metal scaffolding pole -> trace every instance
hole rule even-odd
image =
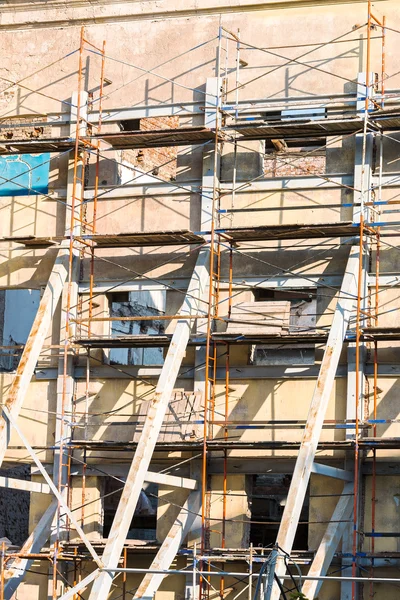
[[[55,444],[53,464],[53,481],[68,503],[69,455],[68,442],[71,442],[72,428],[64,416],[72,414],[72,406],[75,383],[73,357],[69,349],[70,340],[75,331],[75,325],[72,320],[77,318],[80,261],[79,252],[74,243],[74,237],[82,232],[82,224],[76,217],[83,201],[84,184],[85,156],[76,142],[74,155],[69,161],[68,170],[65,227],[65,236],[70,239],[69,254],[69,276],[62,295],[60,337],[60,344],[64,344],[64,352],[61,353],[58,364],[57,391],[55,438]],[[78,142],[80,137],[86,135],[87,131],[86,123],[87,119],[88,93],[82,89],[82,75],[83,29],[82,29],[79,67],[78,90],[72,94],[71,121],[70,136]],[[68,521],[66,514],[61,514],[58,506],[50,538],[50,543],[55,549],[58,542],[67,537]],[[49,595],[57,586],[57,582],[53,580],[53,569],[50,565],[48,584]],[[60,565],[59,569],[63,570],[64,579],[67,573],[64,565]]]
[[[351,516],[353,507],[353,481],[344,485],[342,495],[339,499],[334,511],[331,517],[331,521],[328,525],[316,553],[308,573],[309,577],[325,576],[334,554],[345,529],[348,525],[348,520]],[[314,580],[307,580],[303,586],[302,591],[309,600],[314,600],[322,585],[322,581]]]
[[[287,499],[278,534],[277,543],[284,552],[290,554],[297,528],[307,488],[326,411],[331,394],[334,380],[350,317],[356,300],[357,292],[359,248],[356,246],[351,248],[339,296],[313,396]],[[284,559],[280,556],[277,561],[276,574],[281,578],[285,575],[286,569]],[[275,581],[270,598],[272,600],[279,600],[280,594],[280,588]]]
[[[47,334],[49,329],[66,281],[68,273],[69,251],[63,248],[58,253],[36,315],[8,394],[5,405],[14,417],[18,418],[21,409]],[[0,466],[4,459],[11,433],[10,423],[4,411],[0,420]]]
[[[137,600],[141,598],[145,600],[153,600],[154,596],[166,575],[162,572],[170,567],[183,541],[188,534],[200,511],[201,495],[201,490],[196,490],[190,494],[156,555],[149,568],[153,573],[146,574],[137,591],[134,597]]]
[[[170,344],[152,402],[147,413],[143,429],[109,534],[102,559],[107,568],[112,569],[117,566],[129,528],[153,453],[171,395],[174,387],[190,336],[191,321],[183,319],[178,322]],[[208,280],[209,248],[200,251],[187,293],[179,314],[197,314],[202,306],[200,303],[204,298]],[[113,572],[102,571],[95,581],[88,600],[106,600],[113,580]]]
[[[173,335],[161,373],[150,410],[147,415],[143,430],[110,532],[103,556],[103,562],[110,568],[116,567],[122,550],[132,517],[134,513],[146,471],[147,471],[167,407],[189,339],[190,331],[190,321],[180,320]],[[189,284],[187,295],[178,314],[198,314],[206,305],[200,303],[207,300],[209,293],[208,287],[209,279],[210,250],[208,247],[200,250],[192,278]],[[203,191],[201,220],[203,226],[207,226],[212,218],[216,180],[216,172],[218,168],[218,151],[215,147],[210,156],[211,160],[202,178],[206,186]],[[207,126],[215,126],[218,117],[219,77],[207,80],[206,106],[210,109],[205,111],[205,122]],[[89,600],[106,600],[113,578],[112,572],[102,572],[93,584]],[[199,380],[196,375],[195,389],[204,391],[204,369]],[[179,529],[174,539],[179,540]],[[153,580],[151,585],[156,585],[157,580]]]
[[[355,189],[354,196],[353,223],[359,224],[361,220],[369,222],[367,206],[371,199],[372,168],[373,158],[373,134],[365,132],[355,136],[355,151],[354,184]],[[363,401],[365,386],[365,365],[367,348],[365,342],[357,341],[348,345],[347,352],[347,382],[346,419],[355,421],[363,419],[364,407]],[[360,287],[361,295],[359,308],[365,316],[368,309],[368,275],[369,255],[368,248],[361,239],[364,254],[360,258],[361,263],[359,271],[361,275]],[[367,119],[367,114],[365,110],[365,99],[367,95],[367,73],[359,73],[357,91],[357,113]],[[353,543],[351,533],[344,531],[342,548],[345,554],[351,556]],[[350,600],[352,592],[352,583],[344,581],[341,585],[341,600]],[[353,564],[353,560],[349,556],[345,556],[342,560],[342,566],[344,570],[344,575],[350,575]],[[354,485],[354,458],[346,457],[346,463],[353,471],[353,487]],[[346,439],[356,439],[355,430],[346,431]],[[373,74],[369,73],[369,82],[373,81]],[[365,317],[360,317],[360,322]],[[353,324],[357,327],[357,323]]]
[[[47,540],[49,536],[54,516],[58,506],[58,500],[55,498],[46,510],[31,534],[22,547],[21,546],[20,554],[32,554],[40,552]],[[7,581],[4,588],[4,600],[10,600],[24,578],[26,573],[30,568],[34,560],[21,557],[15,559],[12,563],[11,567],[5,573],[5,577]]]

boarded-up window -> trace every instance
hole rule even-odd
[[[290,305],[289,331],[293,332],[307,332],[315,330],[317,311],[317,299],[316,288],[281,289],[265,288],[258,288],[253,290],[256,306],[270,302],[274,305],[279,302],[288,301]]]
[[[283,338],[285,333],[298,334],[314,333],[316,324],[317,308],[316,288],[288,290],[279,290],[267,288],[258,288],[254,290],[255,307],[268,305],[268,301],[273,307],[285,300],[289,306],[289,312],[288,327],[282,331]],[[285,342],[280,345],[274,344],[256,344],[251,347],[250,356],[250,363],[256,365],[292,365],[315,364],[315,348],[313,344],[299,343],[289,344]]]
[[[113,321],[111,327],[111,336],[140,335],[158,335],[164,333],[165,321],[156,318],[165,314],[165,307],[166,297],[165,290],[148,290],[123,293],[110,294],[110,314],[114,317],[154,317],[150,319]],[[127,348],[113,348],[110,352],[110,362],[123,365],[162,365],[164,360],[162,347],[129,347]]]
[[[227,333],[231,334],[246,335],[258,334],[281,335],[289,330],[290,304],[288,301],[269,301],[265,302],[261,301],[256,303],[252,302],[244,302],[233,306],[230,320],[228,321]]]

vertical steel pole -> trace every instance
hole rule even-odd
[[[215,247],[217,242],[215,231],[215,217],[217,205],[217,200],[219,176],[219,129],[221,109],[221,83],[220,79],[221,59],[222,27],[220,18],[217,53],[216,72],[216,85],[213,111],[215,115],[207,117],[213,120],[215,127],[215,133],[213,155],[212,192],[211,215],[210,258],[209,268],[208,313],[207,318],[205,380],[204,409],[203,444],[202,471],[202,501],[201,510],[202,524],[201,547],[201,555],[204,555],[206,544],[206,535],[207,527],[206,523],[207,511],[206,497],[207,495],[207,440],[209,432],[208,429],[209,421],[208,416],[210,399],[213,392],[210,383],[210,371],[212,367],[214,375],[215,373],[217,358],[215,348],[211,358],[211,350],[212,344],[211,335],[214,323],[214,304],[215,296],[214,289]],[[200,578],[200,598],[203,594],[204,588],[204,579]],[[213,366],[209,363],[213,358]]]

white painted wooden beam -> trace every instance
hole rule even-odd
[[[331,522],[328,525],[318,548],[308,573],[308,576],[313,577],[325,576],[334,554],[345,529],[349,526],[348,521],[352,515],[353,505],[353,483],[348,483],[344,486],[342,494],[339,499],[331,518]],[[308,600],[314,600],[318,594],[323,581],[312,580],[308,580],[303,585],[302,592]]]
[[[96,579],[100,574],[100,570],[96,569],[93,571],[83,579],[57,599],[60,600],[66,600],[75,599],[79,593],[86,589],[91,582]],[[83,596],[78,596],[81,597]]]
[[[346,481],[353,481],[354,476],[352,472],[344,470],[339,468],[314,462],[311,469],[312,473],[318,474],[339,479]]]
[[[186,349],[190,334],[191,322],[183,318],[178,322],[170,344],[152,402],[148,411],[141,436],[139,440],[109,535],[102,558],[104,565],[110,569],[117,567],[119,559],[148,469],[157,440]],[[208,279],[209,250],[205,248],[200,251],[187,293],[179,314],[186,315],[196,313],[199,308],[200,300],[204,298]],[[102,571],[93,584],[89,600],[107,600],[114,573]]]
[[[191,490],[197,489],[199,483],[195,479],[172,475],[153,471],[149,471],[145,474],[144,481],[157,484]],[[115,465],[101,465],[101,472],[97,471],[95,467],[89,464],[85,472],[86,476],[93,476],[97,477],[108,476],[114,476],[122,478],[126,476],[128,469],[128,465],[119,465],[116,470],[114,469]],[[70,476],[75,477],[82,477],[83,472],[82,465],[73,465],[71,468]],[[42,473],[33,465],[31,468],[31,475],[39,475]],[[52,465],[49,464],[44,466],[47,472],[52,473]]]
[[[5,404],[13,416],[17,419],[21,409],[47,334],[68,274],[68,250],[61,249],[56,259],[42,298],[27,341],[10,388]],[[2,464],[10,438],[10,424],[3,411],[0,421],[0,465]]]
[[[35,528],[21,548],[21,554],[36,553],[40,551],[46,542],[51,532],[51,525],[58,506],[58,500],[54,499],[42,516]],[[32,564],[34,560],[25,559],[20,556],[13,561],[10,568],[5,570],[5,576],[6,582],[4,588],[4,596],[5,600],[10,600],[24,577],[26,572]]]
[[[148,471],[144,477],[144,481],[174,487],[182,488],[190,490],[196,490],[198,486],[198,482],[196,480],[188,478],[170,475],[169,474],[159,473]]]
[[[186,537],[200,510],[201,496],[201,491],[199,490],[190,494],[159,550],[150,567],[151,573],[146,574],[135,594],[134,599],[153,600],[154,596],[166,575],[161,572],[164,571],[170,567],[181,545]],[[162,573],[154,573],[155,569]]]
[[[4,405],[3,410],[6,416],[18,435],[23,444],[39,470],[41,474],[49,486],[52,492],[67,515],[90,554],[97,565],[102,567],[104,566],[89,539],[83,530],[73,511],[69,508],[65,494],[65,489],[61,493],[52,480],[27,439],[25,435],[19,426],[16,419],[8,408]]]
[[[281,521],[277,539],[278,546],[287,553],[291,552],[315,456],[338,365],[351,313],[354,307],[357,291],[359,252],[359,248],[356,246],[351,248],[339,296],[327,342],[311,404],[288,495]],[[286,567],[283,557],[279,555],[276,567],[276,573],[280,578],[285,575]],[[275,581],[269,600],[279,600],[280,596],[279,587]]]
[[[43,483],[30,481],[31,480],[23,480],[1,476],[0,477],[0,487],[17,490],[22,490],[22,491],[48,494],[52,493],[48,485]]]

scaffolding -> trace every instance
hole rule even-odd
[[[16,431],[45,483],[6,480],[5,487],[52,494],[54,499],[19,552],[1,548],[0,600],[11,598],[34,561],[48,562],[52,599],[79,598],[88,587],[89,600],[107,600],[114,581],[121,573],[122,597],[152,598],[166,576],[185,575],[188,600],[208,600],[213,592],[222,599],[244,581],[249,600],[263,592],[265,600],[279,600],[289,589],[314,600],[325,580],[341,582],[341,599],[357,600],[366,582],[372,599],[376,583],[400,583],[400,578],[375,576],[376,561],[389,553],[375,552],[376,520],[377,455],[380,449],[398,449],[400,437],[378,437],[378,425],[397,423],[396,419],[378,419],[379,342],[400,340],[400,329],[382,326],[380,255],[382,247],[395,248],[384,239],[397,236],[397,223],[383,220],[384,207],[399,201],[383,199],[382,190],[400,186],[398,176],[384,175],[384,141],[400,130],[399,92],[387,89],[386,45],[387,29],[385,18],[376,17],[369,2],[367,23],[359,27],[366,49],[365,72],[359,74],[356,94],[240,101],[239,90],[270,73],[240,82],[241,51],[246,47],[262,53],[271,51],[253,46],[220,24],[216,41],[216,76],[208,79],[201,103],[144,108],[143,114],[174,115],[203,114],[204,125],[144,131],[103,131],[104,126],[141,113],[139,109],[104,109],[107,62],[115,59],[90,42],[82,28],[78,53],[78,83],[65,124],[70,127],[69,135],[3,143],[0,152],[3,156],[26,153],[66,153],[69,162],[64,235],[3,237],[3,241],[27,249],[56,249],[56,259],[36,317],[3,408],[0,430],[1,458],[5,459],[11,428]],[[330,324],[283,327],[279,317],[248,311],[238,315],[235,300],[241,289],[291,289],[290,279],[297,278],[300,291],[319,285],[315,275],[284,268],[272,273],[273,265],[255,256],[269,274],[255,281],[235,280],[235,259],[249,259],[248,251],[267,248],[269,244],[317,239],[308,251],[320,254],[320,240],[338,240],[350,249],[343,275],[333,283],[320,277],[320,284],[338,296]],[[245,420],[230,417],[233,348],[265,344],[277,349],[305,343],[324,348],[319,367],[307,370],[316,383],[307,420]],[[174,247],[197,260],[185,290],[169,285],[184,298],[175,314],[157,315],[158,320],[174,324],[173,333],[112,335],[98,333],[97,324],[154,321],[152,316],[96,316],[96,296],[120,289],[134,281],[162,282],[104,257],[103,250],[123,248],[137,249]],[[280,452],[291,449],[298,452],[275,544],[270,548],[227,548],[228,509],[230,461],[235,450]],[[166,347],[163,365],[157,370],[158,380],[144,415],[129,415],[140,420],[140,434],[128,441],[108,441],[89,437],[91,382],[97,366],[96,349]],[[242,183],[238,181],[238,155],[250,142],[265,140],[278,150],[286,148],[289,141],[324,139],[321,150],[343,139],[355,141],[354,179],[328,174],[265,178],[264,173]],[[151,176],[150,193],[199,195],[201,215],[199,231],[184,229],[104,233],[96,231],[99,199],[140,195],[145,175]],[[341,189],[353,195],[353,201],[332,206],[353,211],[351,219],[332,222],[234,226],[236,212],[252,210],[235,206],[239,193],[318,189]],[[46,353],[45,338],[60,298],[63,314],[59,344],[50,348],[57,357],[57,414],[54,451],[54,469],[51,477],[17,421],[38,360]],[[128,567],[128,556],[136,550],[127,543],[127,535],[145,480],[187,490],[187,498],[148,569]],[[101,163],[112,161],[107,152],[158,147],[202,149],[205,165],[200,183],[166,182],[150,171],[136,174],[126,183],[101,188]],[[107,539],[97,546],[85,532],[86,477],[101,471],[91,458],[93,451],[133,453],[132,464],[121,482],[122,493]],[[292,548],[312,472],[344,482],[331,519],[318,522],[326,526],[319,547],[308,561]],[[187,348],[196,349],[190,417],[203,427],[197,440],[172,440],[162,433]],[[344,347],[348,353],[346,419],[326,419],[326,413]],[[192,475],[185,478],[150,470],[155,452],[191,452]],[[301,430],[302,440],[237,439],[235,430]],[[96,285],[96,261],[120,267],[128,272],[126,282]],[[213,518],[210,467],[216,459],[222,465],[221,518]],[[83,75],[85,52],[98,60],[99,83],[97,97],[87,95]],[[249,376],[283,379],[287,376],[285,367],[265,365],[258,370],[242,367],[240,379]],[[366,469],[371,475],[371,531],[366,533],[361,525]],[[315,461],[320,449],[344,451],[343,469]],[[233,147],[232,182],[220,181],[225,146]],[[381,41],[381,73],[372,72],[372,31]],[[78,415],[75,407],[76,379],[85,380],[85,411]],[[72,495],[75,473],[82,477],[82,501],[78,513],[73,508]],[[108,364],[110,370],[138,381],[144,380],[139,371]],[[145,575],[133,597],[127,590],[127,573]],[[322,429],[345,431],[344,439],[321,440]],[[372,419],[366,416],[364,398],[373,394]],[[341,560],[340,575],[328,574],[333,559]],[[277,153],[276,162],[289,168],[296,162]],[[186,538],[200,528],[199,542],[184,546]],[[185,568],[171,567],[178,553],[186,559]],[[78,438],[73,424],[79,417],[83,423],[83,436]],[[89,164],[95,180],[90,188],[85,174]],[[86,288],[81,280],[85,261],[89,264]],[[364,536],[372,538],[369,554],[362,547]],[[369,558],[368,575],[363,577],[362,559]],[[79,535],[80,543],[69,540],[71,528]],[[81,576],[82,564],[91,564],[89,575]],[[302,65],[305,54],[288,62]],[[317,117],[302,116],[306,110],[316,111]],[[196,398],[201,398],[201,410],[195,409]],[[244,571],[229,565],[240,562]],[[304,154],[313,159],[315,149]],[[213,533],[219,544],[210,542]]]

